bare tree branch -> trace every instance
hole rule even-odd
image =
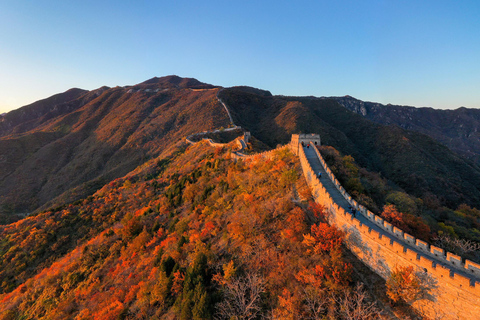
[[[353,291],[345,290],[343,295],[335,297],[335,301],[337,302],[339,307],[337,311],[340,318],[350,320],[357,320],[378,319],[380,315],[380,312],[375,303],[376,302],[367,302],[367,293],[363,289],[363,284],[358,284]]]
[[[248,320],[256,318],[261,312],[261,295],[265,290],[265,281],[263,277],[257,274],[250,274],[237,278],[225,284],[224,300],[216,305],[216,319],[229,319]]]
[[[437,236],[433,238],[435,245],[449,251],[462,255],[472,252],[476,252],[480,251],[480,243],[469,240],[464,239],[452,238],[447,235],[443,234]]]

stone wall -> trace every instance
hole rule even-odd
[[[232,152],[231,156],[233,160],[234,159],[245,159],[258,157],[259,158],[266,158],[270,159],[274,156],[277,151],[286,149],[290,149],[290,145],[285,145],[275,149],[259,153],[257,153],[250,155],[246,155],[239,152]]]
[[[461,258],[450,253],[445,254],[443,250],[429,245],[425,242],[415,238],[394,227],[355,202],[338,182],[317,150],[317,156],[335,185],[352,206],[357,207],[363,215],[376,224],[384,231],[394,236],[395,241],[368,227],[352,216],[334,202],[313,171],[302,148],[297,148],[302,168],[308,184],[317,203],[323,205],[330,214],[331,223],[335,224],[346,232],[347,236],[346,243],[349,249],[361,260],[379,275],[386,279],[396,266],[413,266],[422,280],[424,286],[431,289],[430,295],[413,303],[414,308],[434,319],[478,319],[480,315],[480,282],[477,282],[480,266],[468,260],[463,264]],[[405,242],[427,254],[428,258],[421,255],[405,246]],[[471,277],[464,276],[465,272],[470,273]]]

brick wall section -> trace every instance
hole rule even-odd
[[[285,145],[275,149],[263,152],[250,155],[246,155],[238,152],[232,152],[231,157],[234,159],[240,159],[259,158],[266,158],[270,159],[274,157],[276,152],[280,151],[281,150],[290,149],[290,145]]]
[[[382,228],[386,233],[390,232],[397,240],[393,241],[364,225],[358,219],[354,218],[342,208],[335,204],[331,197],[317,177],[306,157],[302,148],[298,148],[301,165],[308,184],[317,203],[325,206],[331,217],[331,222],[347,232],[346,244],[355,255],[378,274],[386,279],[396,266],[412,266],[421,274],[425,284],[430,283],[432,297],[428,299],[423,299],[413,303],[413,307],[434,319],[477,319],[480,314],[480,282],[476,281],[480,273],[480,266],[467,260],[465,264],[461,264],[461,258],[450,253],[445,256],[444,251],[415,238],[394,227],[381,222],[375,215],[351,199],[337,182],[335,186],[353,206],[357,207],[364,216]],[[411,243],[425,254],[429,254],[432,258],[423,256],[403,245],[407,241]],[[335,178],[318,152],[318,156],[330,178],[335,182]],[[455,269],[466,270],[474,276],[473,280],[455,272]],[[448,267],[440,265],[443,260]]]
[[[419,250],[426,251],[434,257],[442,261],[447,260],[447,256],[443,249],[430,245],[423,241],[419,244],[414,237],[393,226],[371,212],[351,198],[351,197],[342,187],[338,187],[339,183],[329,168],[318,150],[315,148],[316,154],[326,171],[330,179],[332,179],[337,188],[352,206],[358,208],[359,212],[370,220],[376,223],[380,227],[388,233],[396,237],[400,240],[411,244],[419,249]],[[466,268],[465,263],[454,265],[454,267],[461,271],[465,271]],[[480,278],[480,272],[474,275]],[[430,250],[427,248],[430,247]]]

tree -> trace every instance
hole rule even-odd
[[[415,301],[420,297],[422,290],[419,277],[415,274],[412,266],[402,267],[397,266],[391,273],[387,280],[386,284],[387,288],[387,294],[394,303],[396,303],[402,300],[410,304]]]
[[[404,221],[403,220],[403,214],[399,211],[397,209],[395,205],[391,204],[384,206],[383,212],[381,214],[382,217],[390,223],[398,228],[402,229],[402,230],[406,231],[407,227]]]
[[[303,243],[308,246],[312,248],[313,253],[318,254],[329,252],[340,247],[343,241],[344,237],[344,232],[339,229],[335,226],[331,226],[326,223],[320,222],[311,226],[311,234],[304,235],[304,239]]]
[[[418,207],[416,201],[415,203],[415,198],[403,192],[397,191],[393,191],[387,195],[385,199],[388,203],[393,204],[402,212],[414,215],[418,213]]]
[[[343,319],[350,320],[360,320],[377,319],[381,316],[379,310],[376,306],[375,302],[368,302],[366,293],[363,289],[363,284],[357,284],[354,290],[346,289],[342,295],[336,297],[335,299],[339,306],[337,310],[338,315]]]
[[[261,296],[265,291],[266,287],[266,283],[263,277],[258,274],[248,273],[246,275],[226,283],[224,290],[224,300],[216,305],[216,318],[221,319],[255,319],[261,312]]]
[[[331,301],[331,300],[327,295],[327,290],[312,286],[307,286],[304,290],[303,298],[304,302],[304,309],[306,313],[310,319],[325,319],[325,314]]]

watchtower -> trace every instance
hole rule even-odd
[[[249,143],[251,137],[251,133],[249,132],[244,132],[244,139],[245,143]]]
[[[292,134],[291,143],[291,147],[293,151],[298,155],[298,151],[299,145],[306,145],[312,142],[314,146],[321,145],[321,141],[320,136],[319,134],[311,133],[309,134]]]

